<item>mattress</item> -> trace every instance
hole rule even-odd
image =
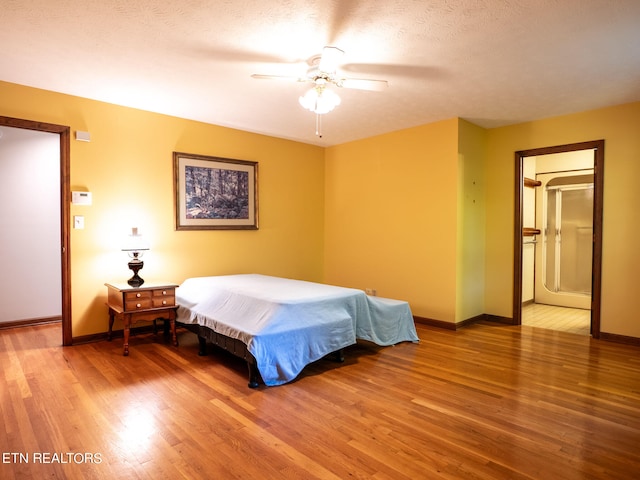
[[[360,338],[381,345],[390,345],[404,341],[419,341],[408,302],[368,296],[361,290],[256,274],[189,278],[176,291],[177,321],[188,324],[198,324],[226,336],[240,340],[254,357],[259,371],[266,385],[279,385],[295,379],[305,366],[335,351],[353,344]]]

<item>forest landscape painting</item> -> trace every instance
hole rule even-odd
[[[176,229],[257,229],[257,162],[212,157],[174,152],[174,167],[176,202]]]

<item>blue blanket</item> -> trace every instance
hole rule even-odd
[[[330,353],[355,343],[357,338],[374,342],[379,345],[390,345],[400,342],[418,340],[410,308],[407,302],[368,296],[360,290],[255,274],[189,278],[177,289],[178,321],[184,323],[196,323],[246,344],[249,352],[255,357],[258,369],[266,385],[278,385],[294,380],[306,365],[319,359]]]

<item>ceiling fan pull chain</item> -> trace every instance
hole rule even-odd
[[[320,138],[322,138],[321,125],[322,122],[320,114],[316,113],[316,135]]]

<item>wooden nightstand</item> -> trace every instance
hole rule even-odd
[[[129,355],[129,344],[130,326],[141,320],[154,321],[160,318],[169,320],[173,345],[178,346],[175,323],[176,316],[175,289],[179,286],[174,284],[154,284],[146,285],[136,288],[125,283],[121,284],[106,283],[105,285],[108,289],[107,305],[109,310],[109,320],[108,341],[112,339],[112,329],[115,317],[121,318],[124,326],[124,356]]]

